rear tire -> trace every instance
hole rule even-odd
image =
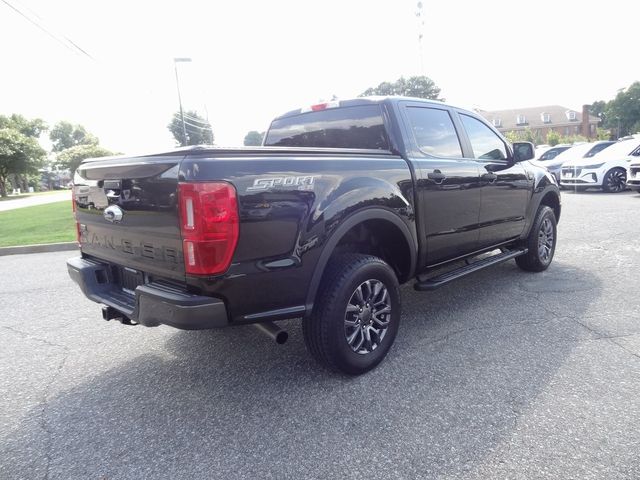
[[[529,249],[527,253],[515,258],[516,262],[519,267],[526,271],[540,272],[546,270],[550,265],[554,255],[557,237],[557,233],[556,218],[553,210],[549,206],[541,205],[538,210],[533,224],[529,234],[525,242],[525,246]]]
[[[306,345],[313,357],[329,369],[352,375],[359,375],[376,367],[384,358],[394,342],[400,319],[400,298],[398,281],[392,268],[380,258],[371,255],[355,254],[343,254],[331,259],[325,271],[312,314],[303,320],[303,333]]]
[[[603,179],[602,188],[604,192],[609,193],[618,193],[624,191],[626,188],[626,170],[621,168],[613,168],[606,173]]]

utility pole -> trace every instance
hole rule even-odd
[[[183,132],[184,144],[183,146],[186,146],[188,142],[185,123],[182,103],[180,89],[178,72],[177,63],[192,62],[191,58],[180,57],[178,58],[174,58],[174,68],[175,72],[176,82],[179,104],[179,108],[181,119]]]
[[[419,74],[424,75],[423,45],[422,45],[424,26],[424,10],[422,1],[417,1],[417,9],[415,14],[418,20],[418,42],[419,64]]]

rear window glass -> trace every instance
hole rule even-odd
[[[270,146],[344,148],[365,149],[376,149],[389,150],[389,144],[383,122],[380,105],[365,105],[359,106],[336,108],[307,113],[283,118],[273,121],[263,145]]]

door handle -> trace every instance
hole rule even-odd
[[[445,179],[446,179],[446,175],[444,174],[439,170],[434,170],[433,172],[429,172],[427,175],[428,179],[433,180],[437,184],[442,184]]]
[[[481,174],[481,179],[489,183],[493,183],[497,180],[498,176],[496,174],[492,173],[486,173],[482,175]]]

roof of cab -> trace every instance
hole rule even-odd
[[[440,106],[445,106],[453,108],[459,108],[441,101],[414,97],[396,96],[368,96],[366,97],[360,97],[349,99],[339,99],[331,101],[319,102],[318,105],[321,105],[325,103],[329,104],[333,102],[337,102],[339,106],[329,108],[336,108],[385,103],[396,103],[402,101],[407,101],[434,104]],[[309,105],[304,107],[295,109],[287,112],[274,118],[274,120],[312,112],[308,109]]]

